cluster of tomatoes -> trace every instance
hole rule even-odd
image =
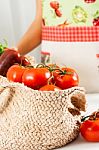
[[[20,64],[15,64],[8,69],[7,75],[7,79],[11,81],[16,82],[22,83],[27,86],[35,90],[46,91],[51,91],[62,90],[76,86],[78,86],[79,82],[79,78],[78,75],[74,69],[65,67],[60,67],[55,64],[46,65],[40,64],[36,66],[32,67],[34,66],[25,67],[18,65]],[[93,114],[89,116],[82,119],[84,121],[81,123],[80,130],[81,134],[87,141],[94,142],[99,142],[99,112],[94,112]],[[86,119],[87,117],[87,121]]]
[[[7,75],[7,79],[10,81],[22,83],[27,86],[35,90],[49,91],[62,90],[76,86],[78,86],[79,82],[79,78],[78,75],[74,69],[65,67],[60,67],[55,64],[46,65],[42,64],[39,64],[33,67],[29,66],[30,67],[24,67],[17,64],[16,64],[12,66],[8,69]]]

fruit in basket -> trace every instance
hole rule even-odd
[[[70,88],[76,86],[78,86],[79,82],[79,78],[78,75],[75,70],[71,68],[65,68],[67,67],[63,68],[62,67],[59,71],[58,69],[53,72],[54,79],[55,85],[61,88],[61,89],[65,89]]]
[[[65,146],[69,143],[73,141],[78,137],[80,124],[79,123],[81,117],[80,112],[85,110],[86,99],[85,98],[85,92],[84,88],[78,87],[64,91],[50,92],[49,91],[45,92],[38,91],[34,91],[21,85],[22,84],[15,84],[11,83],[13,84],[7,84],[3,87],[4,86],[0,86],[2,87],[0,91],[0,150],[43,150],[54,149],[58,147]],[[75,103],[72,103],[71,99],[69,99],[73,97]],[[42,138],[43,135],[43,143],[45,144],[41,144]],[[1,80],[1,85],[5,82]]]
[[[6,49],[0,57],[0,75],[5,76],[6,76],[6,74],[8,70],[13,64],[21,62],[20,61],[20,54],[16,51],[12,49],[7,49],[7,51]]]
[[[36,90],[43,86],[47,84],[48,80],[51,76],[51,75],[50,71],[46,68],[29,68],[31,69],[27,69],[24,73],[22,77],[22,81],[24,84],[25,85],[31,88]]]
[[[16,82],[21,82],[25,85],[35,90],[41,90],[46,91],[44,90],[51,91],[55,91],[56,89],[61,90],[67,89],[76,86],[78,86],[79,82],[79,78],[78,75],[74,69],[65,67],[63,68],[60,67],[56,64],[47,64],[49,65],[43,64],[39,64],[36,66],[28,66],[22,67],[24,66],[15,65],[11,66],[8,70],[7,75],[8,80]]]
[[[62,89],[52,84],[48,84],[44,86],[39,89],[39,91],[58,91]]]
[[[87,117],[86,116],[83,120],[86,118],[88,119],[84,121],[81,125],[80,130],[81,134],[84,138],[86,140],[90,142],[99,142],[99,111],[94,112],[92,115],[91,115]]]
[[[10,81],[17,82],[21,83],[22,81],[22,76],[24,72],[24,71],[27,69],[23,67],[18,65],[14,65],[10,67],[7,72],[7,76],[6,74],[8,80]]]

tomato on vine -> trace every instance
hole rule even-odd
[[[25,85],[31,88],[36,90],[43,86],[47,84],[48,80],[51,76],[51,75],[50,71],[46,68],[33,68],[26,70],[23,75],[22,77],[22,81],[24,84]]]
[[[8,75],[6,75],[8,80],[11,81],[16,82],[20,82],[21,83],[22,82],[22,78],[24,71],[25,73],[26,68],[23,67],[17,64],[12,66],[8,69],[7,74]]]
[[[64,67],[66,68],[61,68],[61,70],[58,70],[54,71],[53,75],[54,77],[54,81],[56,85],[57,86],[61,88],[61,89],[65,89],[70,88],[76,86],[78,86],[79,82],[79,78],[78,75],[75,70],[71,68],[68,68]]]
[[[44,86],[39,89],[39,91],[58,91],[62,89],[52,84],[48,84]]]
[[[97,112],[99,111],[95,112],[91,115],[87,117],[89,118],[85,117],[88,119],[84,121],[81,125],[80,130],[81,134],[84,138],[85,139],[90,142],[99,142],[99,112]]]

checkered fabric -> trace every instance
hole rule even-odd
[[[64,27],[66,28],[58,27],[47,27],[43,26],[42,29],[42,40],[50,41],[69,42],[90,42],[99,41],[99,26],[89,27]]]

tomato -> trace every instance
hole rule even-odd
[[[62,89],[52,84],[48,84],[44,86],[39,89],[39,91],[58,91]]]
[[[56,71],[53,73],[54,77],[54,81],[56,85],[57,86],[61,88],[61,89],[65,89],[70,88],[76,86],[78,86],[79,82],[79,78],[78,75],[74,69],[70,68],[62,68],[60,73],[60,71]]]
[[[22,80],[22,76],[24,72],[26,69],[23,67],[18,65],[14,65],[10,67],[7,72],[7,79],[10,81],[16,82],[20,82],[21,84]]]
[[[22,81],[24,84],[25,85],[29,87],[34,89],[38,89],[43,86],[47,84],[48,80],[51,76],[51,75],[50,71],[46,68],[31,68],[33,69],[29,69],[25,71],[22,77]]]
[[[96,115],[92,115],[94,116],[90,118],[89,119],[84,121],[81,125],[80,130],[81,134],[87,141],[92,142],[99,142],[99,111],[98,113],[98,118],[96,118]]]

